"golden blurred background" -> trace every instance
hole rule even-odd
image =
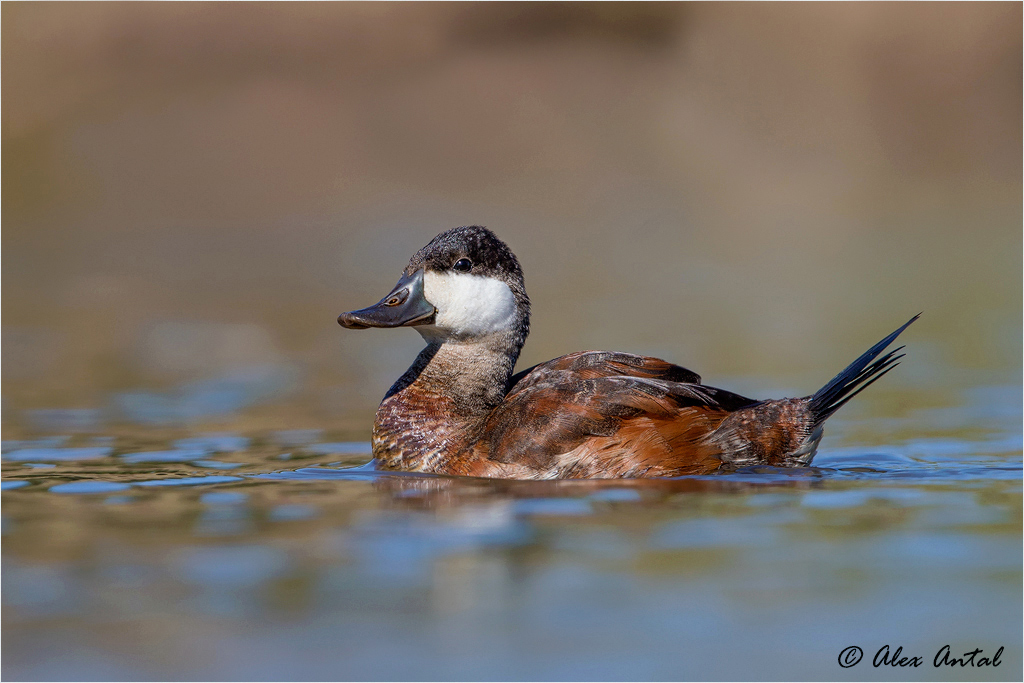
[[[2,245],[3,403],[5,432],[88,430],[118,422],[158,425],[249,419],[266,426],[346,426],[369,433],[369,414],[421,345],[413,331],[345,332],[334,323],[338,312],[371,304],[391,288],[410,255],[438,232],[458,225],[487,224],[509,243],[523,263],[536,314],[520,367],[583,348],[619,349],[667,357],[730,389],[756,385],[811,391],[915,312],[926,314],[905,339],[912,350],[898,383],[914,385],[1021,379],[1022,9],[1020,3],[53,3],[2,4]]]

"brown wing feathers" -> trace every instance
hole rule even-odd
[[[494,412],[483,431],[488,434],[486,449],[490,460],[503,463],[517,463],[541,471],[557,471],[559,476],[665,476],[713,470],[720,465],[719,448],[706,439],[733,410],[756,403],[750,399],[698,384],[699,377],[683,368],[655,359],[618,353],[584,352],[560,358],[532,369],[527,375],[518,377],[504,403]]]
[[[584,351],[566,355],[520,372],[511,378],[509,394],[513,393],[550,380],[555,373],[566,372],[579,379],[594,379],[600,377],[623,376],[655,378],[678,383],[700,384],[701,379],[699,375],[686,369],[659,359],[618,352],[592,351]]]

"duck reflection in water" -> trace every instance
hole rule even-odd
[[[532,500],[554,502],[553,512],[572,509],[573,504],[612,503],[621,506],[660,506],[679,495],[698,494],[744,495],[781,491],[805,491],[823,486],[825,479],[813,468],[804,469],[808,476],[780,476],[777,469],[774,474],[750,472],[748,477],[705,477],[609,479],[522,480],[439,476],[393,476],[384,471],[378,473],[372,480],[374,490],[388,499],[390,505],[398,509],[415,510],[452,509],[519,501],[526,505]],[[564,501],[565,505],[560,507],[556,501]]]

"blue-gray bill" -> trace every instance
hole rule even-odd
[[[391,328],[406,325],[426,324],[434,317],[435,309],[423,296],[423,269],[415,271],[412,275],[403,275],[391,292],[375,305],[363,309],[342,313],[338,318],[338,322],[341,326],[351,329],[365,329],[371,327]]]

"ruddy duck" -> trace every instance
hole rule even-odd
[[[516,479],[672,477],[751,465],[808,466],[815,453],[825,420],[849,400],[898,364],[900,349],[881,354],[916,317],[879,342],[812,396],[777,400],[755,400],[701,384],[699,375],[663,360],[618,352],[586,351],[566,355],[513,375],[513,369],[529,331],[530,305],[520,264],[509,248],[488,229],[474,225],[443,232],[412,257],[396,287],[375,306],[341,314],[337,322],[347,328],[415,326],[428,345],[387,393],[376,413],[372,443],[378,467],[385,469]]]

